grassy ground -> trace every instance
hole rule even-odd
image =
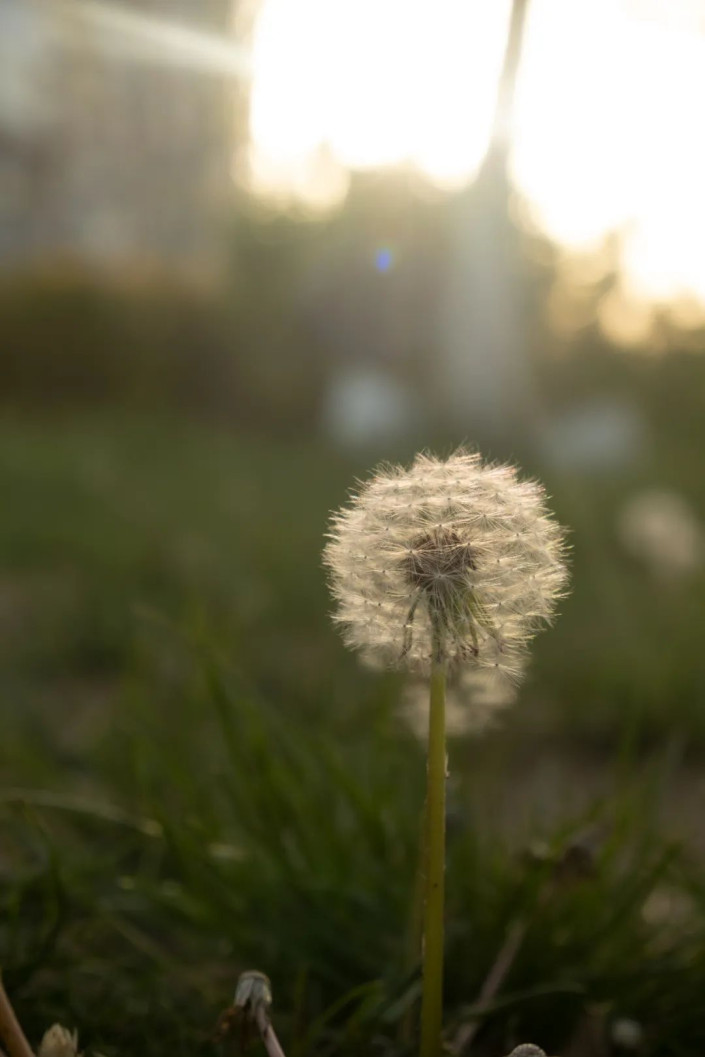
[[[208,1037],[242,970],[256,965],[273,977],[276,1020],[288,1054],[405,1054],[405,1021],[417,998],[417,976],[408,956],[424,754],[397,716],[401,687],[394,677],[364,675],[330,629],[320,553],[327,512],[341,502],[354,474],[367,468],[312,444],[249,440],[177,421],[85,416],[48,423],[5,418],[0,425],[0,665],[0,958],[6,982],[33,1040],[53,1018],[80,1028],[83,1042],[107,1055],[215,1052]],[[478,1015],[477,1053],[498,1054],[529,1038],[566,1055],[618,1052],[613,1025],[627,1017],[642,1025],[641,1053],[679,1055],[703,1052],[705,1032],[698,1010],[705,981],[705,880],[691,841],[675,841],[694,832],[682,803],[688,798],[698,819],[696,773],[705,735],[700,637],[705,587],[697,577],[668,590],[620,550],[614,520],[625,495],[650,481],[684,490],[697,507],[697,470],[674,457],[677,436],[632,477],[562,477],[543,468],[559,518],[573,529],[575,587],[556,628],[539,639],[532,677],[504,728],[480,742],[462,738],[451,746],[447,1018],[450,1034]],[[522,938],[499,996],[479,1009],[471,1005],[507,935]]]

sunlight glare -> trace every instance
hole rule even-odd
[[[273,182],[283,189],[289,173],[303,171],[321,152],[342,167],[355,170],[410,165],[440,187],[458,187],[468,181],[480,165],[488,145],[498,77],[505,44],[510,6],[509,0],[497,0],[490,6],[479,0],[437,0],[433,6],[426,0],[300,0],[295,6],[288,0],[263,0],[253,34],[252,61],[254,72],[250,104],[252,155],[251,184],[257,189],[257,171],[280,175]],[[292,198],[302,189],[291,186]]]
[[[530,217],[531,225],[574,253],[598,248],[609,235],[617,235],[617,265],[626,278],[632,320],[637,302],[658,303],[695,299],[705,306],[705,210],[701,207],[705,182],[705,154],[700,133],[705,85],[705,39],[703,9],[698,0],[572,0],[533,0],[529,13],[512,134],[513,148],[511,166],[514,183],[525,199],[522,215]],[[617,315],[611,303],[608,314],[613,323]]]
[[[613,330],[639,334],[654,304],[678,307],[679,319],[705,319],[705,154],[700,135],[702,102],[705,98],[705,10],[698,0],[530,0],[510,132],[510,175],[519,197],[518,215],[523,223],[584,260],[610,246],[610,260],[623,280],[602,312]],[[345,197],[350,171],[386,167],[410,166],[439,188],[458,189],[473,179],[487,151],[509,21],[511,0],[435,0],[324,0],[261,0],[253,35],[248,186],[255,191],[315,207],[335,205]]]

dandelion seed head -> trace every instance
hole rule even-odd
[[[57,1023],[51,1026],[45,1033],[41,1041],[37,1057],[76,1057],[78,1050],[78,1035],[76,1031],[72,1032]]]
[[[428,593],[438,592],[449,595],[465,582],[467,572],[476,568],[475,550],[452,529],[444,526],[438,526],[417,536],[411,540],[409,549],[402,563],[402,571],[409,584]]]
[[[367,662],[427,673],[439,628],[444,658],[451,671],[478,670],[509,682],[518,680],[525,668],[527,645],[541,627],[551,620],[566,584],[564,531],[549,515],[542,487],[534,481],[520,480],[511,466],[483,463],[477,453],[459,451],[446,460],[419,454],[410,468],[384,465],[354,495],[349,504],[332,517],[324,558],[337,608],[334,616],[349,646],[359,649]]]

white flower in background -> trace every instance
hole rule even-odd
[[[419,454],[410,469],[382,466],[333,519],[324,556],[338,607],[335,616],[349,645],[359,649],[369,663],[405,667],[427,674],[435,647],[450,670],[491,671],[510,681],[521,678],[527,643],[552,616],[566,584],[563,529],[549,516],[540,484],[519,480],[513,467],[483,463],[478,455],[460,451],[446,460]]]
[[[640,1050],[644,1041],[644,1030],[641,1024],[637,1021],[631,1018],[622,1017],[617,1019],[612,1023],[610,1034],[612,1043],[620,1049],[635,1051]]]
[[[72,1032],[57,1023],[48,1029],[43,1036],[38,1052],[38,1057],[76,1057],[78,1050],[78,1036],[76,1031]]]
[[[666,490],[648,489],[636,494],[625,503],[618,516],[617,529],[620,540],[625,549],[645,564],[656,577],[673,580],[693,574],[702,565],[705,548],[703,527],[688,502],[678,493]]]
[[[545,1051],[533,1044],[522,1044],[512,1050],[508,1057],[546,1057]]]

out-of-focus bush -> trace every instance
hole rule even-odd
[[[104,271],[92,272],[78,263],[59,260],[7,276],[0,283],[0,406],[47,411],[111,405],[143,410],[174,410],[274,432],[296,429],[309,422],[320,397],[319,373],[310,354],[304,367],[299,359],[299,385],[292,385],[291,369],[283,370],[287,358],[282,350],[259,346],[252,318],[254,305],[244,306],[242,292],[231,292],[225,284],[204,284],[162,269],[132,270],[115,274]],[[293,326],[289,340],[309,348]]]

